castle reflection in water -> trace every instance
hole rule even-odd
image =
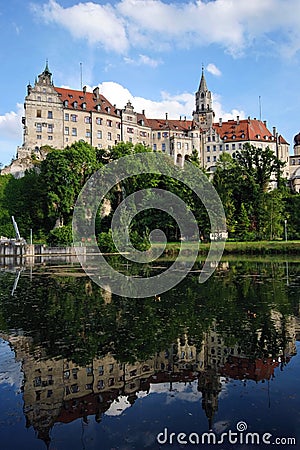
[[[275,369],[282,370],[296,352],[295,342],[300,329],[298,317],[293,316],[283,318],[286,334],[285,345],[275,357],[265,349],[263,358],[252,357],[243,353],[239,345],[227,346],[214,325],[204,334],[203,344],[199,351],[186,334],[182,336],[169,348],[156,354],[153,358],[131,364],[118,362],[111,353],[101,358],[95,358],[87,365],[81,366],[67,359],[47,358],[43,346],[33,346],[31,338],[19,335],[1,336],[9,341],[16,354],[16,359],[21,361],[24,375],[23,392],[26,425],[35,429],[39,438],[49,445],[50,441],[50,432],[55,423],[69,423],[79,418],[87,421],[88,416],[93,416],[98,423],[104,415],[114,408],[120,413],[135,402],[140,395],[147,395],[154,385],[169,383],[169,390],[176,383],[184,383],[197,382],[197,388],[202,399],[202,407],[208,419],[208,428],[212,427],[214,415],[218,408],[218,397],[222,389],[222,383],[228,379],[251,380],[260,383],[273,378]],[[282,327],[282,315],[276,311],[271,311],[272,320],[278,330]]]

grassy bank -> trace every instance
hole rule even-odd
[[[225,243],[224,255],[246,254],[253,255],[265,255],[288,254],[292,255],[300,254],[300,241],[268,241],[246,242],[233,242],[229,241]],[[167,243],[166,254],[178,254],[180,247],[180,243]],[[199,254],[207,254],[209,250],[210,245],[209,243],[205,244],[201,243],[199,245]],[[186,243],[187,247],[193,247],[198,244],[187,244]]]

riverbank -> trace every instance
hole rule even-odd
[[[226,241],[223,255],[241,255],[245,254],[254,255],[277,255],[281,254],[300,255],[300,241],[266,241],[244,242],[236,242]],[[178,253],[180,248],[181,243],[168,243],[166,247],[165,253],[169,255]],[[207,254],[210,247],[210,243],[199,243],[199,254]],[[186,244],[186,245],[194,248],[195,244],[196,243]]]

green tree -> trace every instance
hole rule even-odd
[[[77,197],[88,178],[101,166],[97,161],[95,148],[86,143],[78,142],[63,150],[53,150],[48,154],[46,159],[42,162],[40,175],[43,180],[47,199],[48,214],[53,226],[59,226],[68,225],[71,221],[73,210]]]

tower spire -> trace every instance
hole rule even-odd
[[[212,96],[210,91],[208,90],[204,73],[204,66],[202,63],[202,69],[201,78],[198,90],[195,95],[196,107],[195,111],[193,113],[193,120],[199,124],[202,129],[207,129],[211,128],[213,123],[214,113],[212,107]]]
[[[204,93],[208,91],[208,90],[205,77],[204,72],[204,67],[202,63],[202,71],[201,78],[198,91],[200,92],[204,92]]]

